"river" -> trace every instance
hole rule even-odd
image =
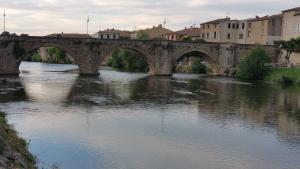
[[[65,70],[76,69],[74,65],[59,65],[23,62],[21,66],[22,71],[19,77],[0,77],[0,110],[7,113],[8,122],[13,125],[20,135],[30,142],[29,147],[31,152],[37,156],[39,167],[50,168],[57,165],[62,169],[229,169],[300,169],[300,87],[284,88],[275,84],[259,83],[255,84],[239,82],[229,78],[194,75],[175,74],[171,77],[156,77],[138,73],[127,73],[110,70],[100,70],[101,75],[97,77],[80,77],[75,73]]]

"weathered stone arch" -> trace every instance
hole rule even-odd
[[[190,49],[183,50],[175,54],[175,56],[173,62],[173,66],[175,66],[176,62],[181,59],[183,56],[192,52],[197,52],[203,54],[205,60],[208,64],[209,69],[214,73],[222,73],[223,70],[222,69],[218,62],[217,57],[211,56],[213,55],[208,54],[208,52],[202,49],[192,48]]]
[[[146,50],[142,48],[135,45],[125,44],[117,44],[115,45],[103,45],[100,50],[101,52],[100,60],[99,62],[100,64],[105,62],[110,58],[111,58],[114,52],[119,49],[127,49],[131,50],[140,54],[143,59],[144,59],[148,66],[150,66],[152,64],[148,54]]]
[[[50,43],[46,43],[48,44],[37,44],[27,48],[25,48],[25,52],[24,56],[20,56],[23,58],[29,54],[31,54],[33,52],[38,50],[43,47],[53,47],[61,49],[68,54],[74,59],[75,64],[78,64],[79,63],[79,59],[74,51],[70,50],[71,49],[67,47],[69,46],[59,45],[61,44]]]

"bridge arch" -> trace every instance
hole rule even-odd
[[[221,72],[222,69],[217,60],[217,58],[211,55],[206,51],[202,49],[193,48],[189,48],[191,49],[184,50],[175,54],[175,60],[173,62],[173,66],[175,66],[176,62],[180,61],[180,60],[188,54],[194,53],[198,53],[202,59],[206,62],[209,69],[212,73],[216,73]]]
[[[42,47],[53,47],[58,48],[64,51],[71,58],[72,58],[74,64],[78,65],[79,69],[79,74],[82,75],[97,75],[99,74],[98,70],[98,66],[96,64],[97,59],[97,55],[94,51],[90,50],[88,45],[84,46],[84,43],[80,43],[74,42],[70,43],[69,41],[65,41],[61,40],[62,41],[47,42],[39,41],[20,43],[16,43],[14,46],[18,49],[20,54],[15,54],[15,56],[19,63],[18,62],[17,68],[19,69],[20,62],[24,60],[25,56],[30,54],[34,51],[36,51]]]
[[[34,51],[38,51],[40,48],[45,47],[47,48],[48,47],[58,48],[62,50],[66,53],[71,57],[73,58],[75,63],[73,64],[79,64],[79,61],[80,63],[78,56],[77,58],[78,54],[77,55],[76,51],[75,51],[63,45],[52,43],[49,43],[45,44],[38,44],[28,47],[24,48],[24,53],[21,57],[21,59],[24,59],[24,57],[34,52]]]
[[[101,58],[100,64],[102,65],[106,64],[109,60],[113,58],[113,55],[122,50],[126,51],[133,52],[134,55],[142,59],[145,63],[146,68],[150,69],[150,67],[151,63],[147,54],[146,51],[141,48],[136,46],[126,45],[114,45],[116,46],[111,46],[106,48],[106,49],[101,52],[102,54],[100,58]]]

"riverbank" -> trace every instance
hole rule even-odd
[[[36,169],[37,167],[35,166],[36,162],[36,160],[34,156],[28,151],[28,145],[25,140],[17,136],[17,132],[10,127],[7,123],[4,113],[0,112],[0,169]]]
[[[269,73],[265,76],[264,80],[266,81],[275,82],[280,84],[289,85],[300,85],[300,68],[272,68]]]

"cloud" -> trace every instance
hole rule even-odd
[[[56,0],[0,0],[1,8],[6,9],[7,15],[7,28],[10,32],[23,33],[27,33],[33,35],[43,35],[55,32],[72,32],[85,33],[86,29],[86,20],[89,15],[91,19],[90,24],[90,32],[95,32],[100,29],[105,29],[109,27],[132,30],[135,28],[144,28],[162,23],[165,17],[167,17],[167,26],[174,31],[194,24],[198,25],[202,22],[226,16],[228,12],[232,18],[243,19],[257,15],[272,14],[280,13],[281,10],[300,6],[299,0],[242,0],[220,0],[216,1],[206,0],[188,0],[184,1],[180,0],[109,0],[66,0],[62,1]],[[3,17],[0,19],[3,21]]]

